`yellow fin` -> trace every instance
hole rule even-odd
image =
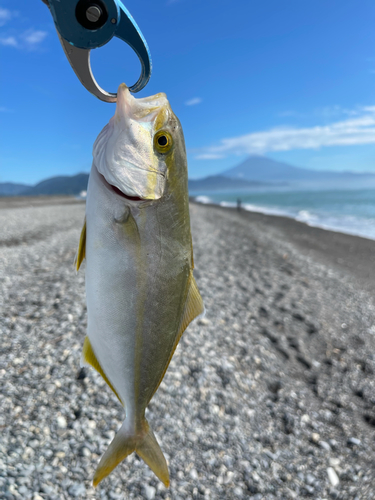
[[[193,270],[194,268],[194,260],[193,251],[193,247],[192,238],[191,240],[191,265]]]
[[[123,430],[124,425],[117,433],[102,457],[95,472],[93,480],[93,486],[95,487],[106,477],[111,473],[113,469],[129,455],[135,451],[135,437],[129,437]]]
[[[168,488],[170,484],[168,467],[165,458],[161,449],[157,441],[151,428],[148,425],[148,431],[146,437],[138,444],[136,444],[135,451],[144,461],[150,468],[154,473],[163,483]]]
[[[179,326],[179,330],[176,343],[176,347],[183,333],[187,327],[197,316],[201,315],[204,311],[204,304],[194,277],[191,271],[190,278],[190,282],[184,309]]]
[[[162,482],[167,488],[169,485],[169,474],[166,461],[161,449],[147,421],[144,418],[141,425],[141,430],[136,431],[131,427],[132,423],[125,420],[123,424],[99,462],[93,481],[94,488],[106,477],[110,474],[113,469],[130,454],[135,451],[145,462]]]
[[[194,277],[191,269],[189,278],[188,289],[185,304],[181,318],[178,330],[172,350],[164,371],[149,400],[150,401],[157,390],[165,374],[182,335],[190,323],[205,311],[204,304]]]
[[[82,353],[82,360],[87,364],[91,365],[102,377],[117,397],[122,405],[123,404],[119,396],[109,380],[103,370],[96,357],[89,340],[88,336],[86,336],[84,342]]]
[[[85,216],[83,227],[81,231],[80,239],[78,248],[74,263],[76,267],[77,272],[78,271],[80,267],[82,262],[85,258],[86,254],[86,218]]]

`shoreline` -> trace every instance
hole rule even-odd
[[[375,292],[375,240],[365,237],[313,226],[301,221],[282,215],[272,215],[243,209],[239,211],[235,208],[211,203],[200,203],[190,198],[190,203],[236,213],[241,217],[247,219],[255,224],[264,226],[269,230],[276,230],[282,233],[284,237],[306,255],[326,265],[334,267],[353,276],[360,288],[373,293]]]
[[[344,226],[340,226],[330,225],[326,223],[320,222],[315,223],[308,220],[304,220],[302,216],[290,213],[286,210],[273,208],[269,208],[251,204],[245,202],[241,204],[241,209],[248,212],[252,212],[279,217],[286,217],[303,223],[309,226],[318,228],[334,232],[339,232],[345,234],[351,235],[373,240],[375,241],[375,233],[372,237],[362,232],[356,232]],[[237,208],[236,202],[227,202],[225,201],[215,202],[207,195],[193,195],[189,197],[191,201],[205,205],[211,205],[220,206],[226,208]],[[309,214],[308,210],[303,210],[299,213]]]

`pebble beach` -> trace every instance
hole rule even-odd
[[[92,480],[98,461],[124,420],[124,409],[96,371],[80,367],[80,356],[86,329],[84,265],[77,275],[73,263],[84,217],[85,204],[70,198],[0,198],[0,500],[119,499],[244,499],[261,500],[309,498],[313,499],[374,500],[375,496],[375,241],[310,227],[294,220],[215,206],[190,203],[196,279],[207,309],[206,316],[190,325],[184,334],[163,381],[149,405],[147,416],[169,464],[171,486],[167,490],[135,453],[126,459],[94,490]]]

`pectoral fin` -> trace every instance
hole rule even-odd
[[[183,333],[191,322],[200,315],[204,313],[204,304],[197,285],[193,275],[193,271],[191,270],[185,304],[181,317],[178,330],[172,350],[164,371],[149,400],[150,401],[157,390],[164,376],[178,344]]]
[[[76,267],[77,273],[86,255],[86,218],[85,218],[82,230],[81,232],[79,244],[77,252],[75,259],[74,264]]]
[[[81,363],[84,365],[89,365],[93,367],[102,377],[119,400],[121,404],[123,404],[119,396],[116,391],[107,377],[98,361],[90,343],[88,336],[86,336],[84,342],[81,358]]]

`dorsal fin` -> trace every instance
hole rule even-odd
[[[81,232],[79,244],[77,252],[74,263],[76,267],[77,273],[86,255],[86,217],[85,217],[83,226]]]
[[[97,359],[95,354],[93,350],[88,336],[86,336],[84,342],[81,358],[81,364],[85,365],[89,365],[93,367],[102,377],[119,400],[123,406],[123,404],[118,394],[107,377]]]
[[[163,379],[167,369],[183,333],[191,322],[200,315],[204,313],[204,304],[194,277],[191,269],[188,285],[188,288],[185,303],[181,317],[178,330],[171,353],[162,375],[152,395],[149,400],[150,401],[157,390],[160,384]]]

